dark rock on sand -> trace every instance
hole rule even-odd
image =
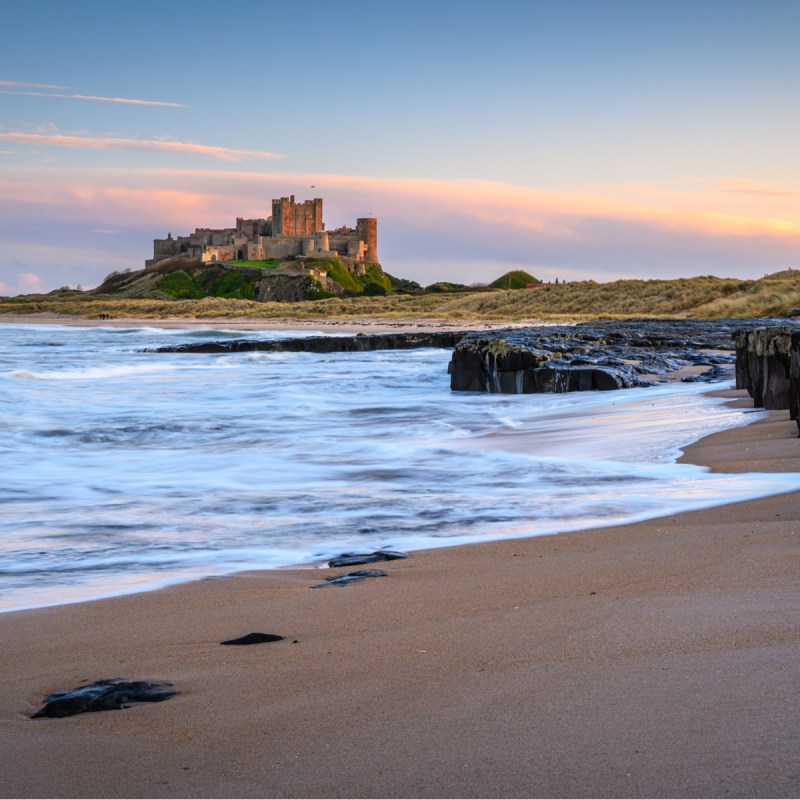
[[[343,553],[328,562],[328,566],[333,568],[337,567],[352,566],[377,562],[404,559],[408,558],[408,554],[401,551],[384,549],[369,553]]]
[[[712,365],[710,358],[718,358],[720,363],[729,362],[728,355],[716,352],[732,350],[730,338],[738,326],[751,329],[760,325],[777,325],[781,320],[628,320],[577,325],[474,332],[467,335],[456,345],[449,367],[452,390],[500,393],[525,393],[603,390],[654,385],[649,376],[660,378],[686,365]]]
[[[221,642],[222,645],[248,645],[271,642],[281,641],[285,638],[281,635],[253,632],[239,638]]]
[[[796,420],[800,431],[800,330],[788,326],[735,331],[734,337],[736,348],[736,387],[746,389],[753,399],[754,407],[768,409],[789,409],[790,418]]]
[[[791,418],[796,420],[800,432],[800,330],[794,330],[791,335],[790,380],[790,391],[789,408]]]
[[[715,365],[709,369],[697,375],[686,376],[682,378],[682,382],[702,382],[707,383],[720,382],[728,379],[731,375],[731,369],[725,366]]]
[[[244,339],[204,342],[159,347],[147,352],[176,353],[219,353],[257,351],[278,352],[310,352],[321,353],[344,352],[359,352],[379,350],[403,350],[429,347],[442,348],[452,348],[465,336],[464,332],[439,331],[427,333],[358,334],[350,336],[315,336],[274,340],[250,340]]]
[[[165,681],[131,681],[115,678],[102,680],[75,689],[56,692],[45,699],[45,705],[31,717],[33,718],[48,717],[61,718],[81,713],[128,708],[132,703],[147,702],[160,702],[180,694],[180,692],[166,687],[173,687],[172,683]]]
[[[360,570],[326,578],[324,582],[313,586],[310,588],[324,588],[332,586],[343,586],[362,581],[368,578],[379,577],[384,577],[388,574],[382,570]]]
[[[737,330],[734,335],[736,350],[736,387],[742,389],[746,389],[753,399],[755,407],[769,410],[791,408],[796,394],[792,389],[792,377],[793,329],[789,325],[751,330]],[[795,412],[791,418],[796,418]]]

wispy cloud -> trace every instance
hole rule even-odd
[[[61,85],[56,85],[33,83],[4,80],[0,80],[0,86],[21,87],[44,89],[63,90],[69,88]]]
[[[730,193],[747,195],[766,198],[796,198],[800,197],[800,191],[791,189],[774,187],[770,185],[747,179],[732,178],[719,182],[719,186],[722,191]]]
[[[624,185],[584,187],[583,191],[550,191],[496,182],[469,180],[454,181],[348,175],[265,172],[230,169],[100,169],[8,167],[0,175],[0,216],[12,231],[32,218],[70,230],[120,230],[120,237],[94,235],[86,244],[86,260],[103,248],[102,242],[121,242],[119,254],[108,259],[108,265],[137,266],[149,253],[151,239],[171,231],[185,234],[197,227],[230,227],[236,217],[268,217],[271,198],[290,195],[323,197],[329,229],[374,212],[379,219],[381,260],[390,272],[427,283],[444,279],[466,281],[491,279],[517,265],[540,277],[612,279],[618,277],[673,277],[712,273],[748,277],[795,263],[800,247],[800,200],[788,196],[769,200],[724,191],[719,185],[703,182],[688,190],[683,186]],[[28,269],[38,274],[49,268],[44,253],[30,260]],[[132,230],[141,231],[141,241],[123,250]],[[71,281],[90,285],[91,279],[77,273]]]
[[[0,141],[14,143],[53,147],[96,149],[115,149],[145,151],[210,157],[215,159],[227,161],[239,161],[250,158],[263,159],[281,159],[284,155],[263,151],[249,150],[169,140],[153,140],[110,137],[80,136],[61,134],[14,132],[0,132]]]
[[[0,90],[0,94],[9,95],[39,97],[50,97],[112,103],[136,105],[141,106],[157,106],[164,107],[185,108],[185,104],[171,102],[129,98],[112,97],[78,94],[68,94],[53,92],[19,91]]]

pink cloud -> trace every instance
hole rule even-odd
[[[14,91],[0,90],[0,94],[37,97],[51,97],[93,101],[111,103],[126,104],[146,106],[157,106],[166,107],[185,108],[186,106],[180,103],[139,99],[98,96],[78,94],[67,94],[52,92]]]
[[[490,279],[517,265],[539,275],[575,279],[710,274],[750,276],[793,264],[800,249],[800,202],[791,196],[764,198],[729,192],[716,183],[702,182],[662,187],[649,185],[595,186],[578,191],[551,191],[486,181],[459,181],[203,169],[43,169],[39,172],[15,166],[0,173],[0,213],[10,231],[34,217],[46,227],[48,221],[94,229],[142,230],[141,245],[131,245],[125,256],[138,263],[149,255],[150,240],[171,231],[177,235],[202,227],[231,226],[237,216],[262,217],[271,214],[271,198],[293,194],[300,200],[320,195],[325,201],[325,219],[330,228],[353,223],[356,217],[374,213],[380,220],[382,260],[388,271],[425,282],[441,279]],[[41,273],[38,261],[31,261],[31,268]]]
[[[33,273],[27,272],[25,273],[17,274],[16,281],[21,293],[37,293],[45,291],[45,285],[43,280],[37,275]]]
[[[109,137],[79,136],[51,133],[0,132],[0,141],[22,144],[28,144],[53,147],[92,149],[111,149],[134,150],[175,154],[205,156],[226,161],[239,161],[246,158],[279,159],[285,156],[264,151],[255,151],[168,140],[150,140]]]
[[[57,85],[43,84],[22,82],[6,80],[0,80],[0,86],[21,87],[62,90],[68,87]]]
[[[269,198],[283,194],[326,197],[328,208],[343,207],[343,224],[351,213],[363,216],[371,212],[412,220],[418,228],[437,229],[448,218],[457,216],[568,240],[583,237],[584,221],[592,220],[643,225],[666,231],[689,231],[713,237],[773,236],[795,238],[800,236],[800,204],[785,196],[780,208],[771,206],[766,214],[745,195],[739,197],[718,189],[689,191],[650,187],[601,187],[580,192],[548,191],[487,181],[465,180],[386,179],[360,176],[248,172],[221,170],[142,170],[49,171],[37,181],[36,175],[8,169],[0,184],[6,198],[36,204],[80,206],[97,214],[96,222],[116,224],[130,220],[132,215],[141,222],[159,219],[172,226],[178,224],[215,225],[243,214],[269,215]],[[36,134],[0,133],[0,141],[73,140],[87,141],[87,137]],[[183,148],[185,143],[147,141],[148,145]],[[106,141],[90,139],[103,148]],[[304,194],[297,187],[310,187]]]

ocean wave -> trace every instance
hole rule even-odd
[[[0,550],[9,578],[0,590],[0,609],[113,594],[123,585],[139,588],[198,575],[311,561],[346,550],[391,545],[405,549],[532,535],[631,521],[800,487],[800,476],[717,475],[673,461],[680,447],[712,431],[756,420],[760,415],[733,410],[704,395],[705,388],[684,384],[611,392],[515,396],[450,393],[446,352],[429,350],[349,354],[277,353],[180,356],[142,352],[167,331],[132,329],[122,337],[106,328],[38,330],[23,326],[0,341],[0,403],[4,433]],[[200,331],[168,331],[170,340],[188,341]]]

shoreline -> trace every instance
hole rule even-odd
[[[329,551],[326,558],[319,554],[320,548],[325,549],[327,542],[320,541],[307,551],[306,558],[290,557],[281,562],[274,561],[251,566],[234,566],[218,561],[216,566],[175,566],[171,569],[134,572],[114,577],[96,578],[82,582],[77,573],[74,587],[44,586],[32,592],[36,585],[24,588],[16,606],[5,603],[0,609],[0,615],[86,603],[162,590],[190,582],[230,578],[244,572],[327,569],[327,561],[338,553],[359,546],[354,543],[342,542],[337,545],[327,545]],[[530,524],[526,533],[515,533],[471,536],[467,534],[451,539],[405,540],[392,537],[391,546],[410,552],[457,547],[469,544],[559,535],[577,530],[596,529],[646,521],[668,513],[666,508],[652,509],[613,516],[609,510],[606,515],[590,522],[566,520],[541,527]],[[538,431],[521,436],[516,428],[501,429],[472,438],[470,449],[515,452],[534,451],[545,456],[562,453],[565,434],[570,427],[582,427],[588,420],[599,421],[603,415],[595,408],[574,416],[574,411],[562,417],[554,431]],[[753,412],[748,400],[731,401],[740,394],[733,389],[717,389],[710,392],[707,386],[695,386],[691,389],[699,389],[702,396],[718,398],[723,407],[739,407]],[[580,445],[572,444],[572,458],[587,457],[594,458],[603,457],[601,441],[583,440]],[[681,513],[719,506],[719,491],[714,498],[703,503],[685,503],[671,513]],[[609,404],[613,407],[625,402],[624,416],[638,417],[644,413],[638,404],[627,404],[629,396],[627,392],[624,397]],[[682,376],[696,374],[702,370],[703,366],[686,366],[669,375],[669,383],[677,384]],[[669,463],[693,463],[680,457],[684,442],[663,453]],[[369,545],[361,545],[362,550],[387,545],[376,540]],[[755,491],[751,497],[737,495],[737,502],[760,497]],[[642,397],[638,403],[653,406],[652,398]],[[43,602],[39,596],[50,598]],[[450,445],[458,447],[458,440]],[[750,421],[737,424],[751,425]]]
[[[800,599],[796,593],[800,539],[797,492],[607,528],[418,551],[407,561],[380,563],[389,576],[348,587],[311,591],[308,569],[247,572],[121,597],[0,615],[4,667],[0,681],[0,740],[10,769],[0,779],[2,796],[130,797],[361,796],[795,796],[800,790],[796,749],[800,710],[793,698],[800,673]],[[711,435],[686,448],[683,459],[721,471],[799,471],[800,444],[785,412],[773,412],[764,420]],[[28,720],[47,693],[112,676],[172,680],[183,694],[165,703],[57,720]],[[252,631],[279,633],[285,641],[245,648],[219,648],[218,642]]]
[[[126,317],[103,320],[45,312],[28,314],[0,313],[0,325],[60,325],[68,327],[155,328],[169,330],[239,330],[246,331],[279,330],[312,330],[327,333],[353,333],[432,332],[445,330],[460,331],[476,331],[569,324],[535,320],[527,322],[487,322],[476,320],[451,320],[435,318],[364,318],[340,319],[325,317],[313,319],[228,317],[191,318],[185,317],[166,318]]]

